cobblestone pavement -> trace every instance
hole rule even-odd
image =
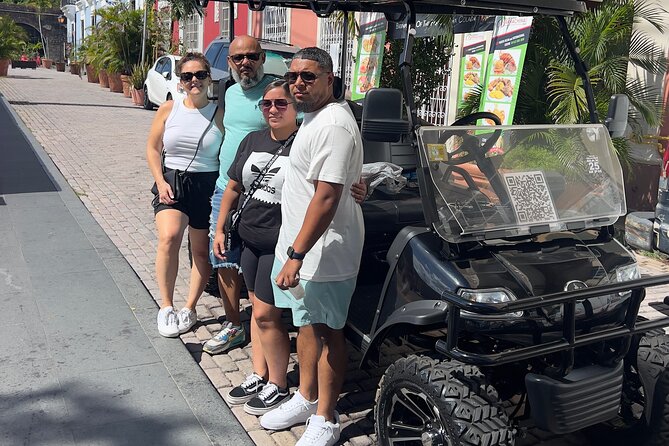
[[[156,240],[149,190],[152,180],[145,162],[145,141],[154,113],[133,105],[130,100],[73,75],[40,68],[36,70],[10,70],[8,78],[0,78],[0,90],[48,153],[79,197],[134,269],[154,298],[159,299],[153,269]],[[200,323],[194,331],[180,337],[221,395],[240,383],[251,370],[250,347],[234,350],[224,355],[210,356],[202,352],[201,345],[221,328],[224,312],[216,298],[205,294],[196,309]],[[375,444],[371,414],[376,386],[384,369],[358,370],[355,366],[358,354],[351,350],[350,367],[338,408],[342,414],[342,440],[344,445],[359,446]],[[258,445],[293,445],[302,433],[304,427],[295,427],[289,431],[269,433],[261,429],[257,417],[245,414],[241,407],[234,407],[233,412]],[[581,434],[558,437],[534,428],[517,443],[521,445],[587,445]],[[181,306],[187,293],[188,259],[184,243],[176,289],[175,306]],[[669,287],[653,290],[644,303],[642,315],[652,318],[661,315],[646,304],[660,300],[669,293]],[[669,267],[654,259],[638,256],[644,274],[669,273]],[[396,347],[385,356],[386,361],[408,352],[408,347]],[[296,385],[295,353],[289,366],[289,381],[292,386]]]

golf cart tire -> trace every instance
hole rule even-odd
[[[659,336],[647,336],[643,337],[639,343],[637,354],[637,364],[644,387],[649,401],[651,401],[649,423],[641,423],[647,430],[646,446],[665,446],[669,444],[669,336],[665,335]]]
[[[389,425],[394,414],[394,403],[401,389],[404,398],[409,399],[418,397],[426,402],[425,407],[434,407],[439,415],[421,435],[423,441],[440,431],[447,436],[431,444],[441,444],[494,446],[498,445],[513,446],[515,441],[515,429],[510,426],[508,416],[501,406],[496,389],[486,381],[485,377],[477,367],[453,361],[439,361],[426,357],[413,355],[398,360],[387,369],[379,383],[374,411],[375,419],[375,428],[379,444],[391,444],[393,429]]]

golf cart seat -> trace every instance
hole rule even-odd
[[[395,234],[408,225],[424,225],[423,207],[418,188],[407,184],[399,193],[393,193],[381,184],[362,205],[366,234],[377,234],[388,239],[388,235]],[[384,141],[373,134],[363,132],[364,163],[388,162],[402,167],[403,173],[408,174],[415,172],[417,165],[416,155],[413,151],[409,143],[403,141],[409,128],[405,126],[407,130],[401,129],[405,135],[399,134],[395,141]],[[387,89],[373,89],[368,92],[363,107],[356,103],[348,102],[362,130],[373,119],[380,114],[387,115],[389,110],[400,119],[401,115],[401,96],[394,95],[400,91]],[[391,104],[386,104],[379,110],[375,100],[387,98],[390,93]],[[366,107],[371,107],[376,110],[366,111]]]

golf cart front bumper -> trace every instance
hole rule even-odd
[[[633,335],[640,334],[659,328],[669,326],[669,316],[650,321],[637,321],[640,304],[644,298],[646,288],[669,284],[669,274],[625,282],[540,296],[509,302],[494,304],[473,302],[453,293],[445,292],[442,297],[448,305],[447,322],[447,338],[436,342],[436,350],[452,359],[472,365],[489,367],[522,361],[557,353],[562,353],[562,375],[568,374],[574,366],[574,349],[595,343],[612,340],[619,340],[611,362],[615,363],[622,359],[628,352]],[[494,316],[503,318],[504,314],[529,311],[556,305],[562,305],[562,335],[559,339],[528,346],[517,347],[494,353],[482,353],[467,350],[459,345],[458,341],[464,325],[462,311],[481,316]],[[618,293],[630,293],[625,317],[621,323],[598,330],[591,330],[586,333],[576,334],[576,303],[588,299]]]

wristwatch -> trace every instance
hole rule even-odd
[[[302,260],[305,258],[305,254],[295,251],[292,246],[289,246],[287,252],[288,258],[294,260]]]

